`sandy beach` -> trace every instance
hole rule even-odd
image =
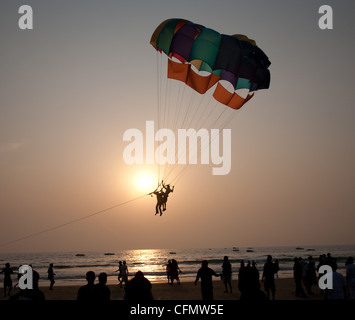
[[[193,282],[182,282],[179,286],[178,284],[170,285],[166,283],[152,283],[152,289],[153,295],[155,300],[201,300],[201,288],[199,282],[196,287]],[[276,289],[276,296],[275,300],[322,300],[323,298],[317,285],[313,287],[314,295],[309,295],[305,298],[296,297],[294,281],[292,278],[280,278],[275,279]],[[79,287],[79,285],[65,286],[55,285],[53,290],[49,290],[49,284],[40,283],[40,288],[43,292],[47,300],[76,300]],[[224,285],[222,281],[213,281],[214,291],[214,300],[240,300],[240,295],[237,280],[233,280],[232,283],[233,293],[225,293]],[[110,284],[109,286],[111,293],[111,300],[123,300],[124,290],[117,285]],[[18,292],[18,288],[12,289],[12,295]],[[1,293],[1,300],[5,300],[9,297],[5,298]],[[84,280],[83,285],[87,283]]]

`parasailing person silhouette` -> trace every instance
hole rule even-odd
[[[157,201],[155,209],[157,209],[156,210],[155,214],[156,216],[159,212],[161,217],[163,215],[162,211],[166,211],[166,206],[169,194],[173,192],[174,192],[175,185],[171,188],[169,184],[165,185],[163,179],[160,184],[159,182],[158,185],[156,189],[150,193],[148,194],[152,196],[153,196],[153,193],[156,197]]]

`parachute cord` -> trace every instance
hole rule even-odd
[[[184,118],[181,125],[181,128],[184,128],[186,120],[187,120],[191,111],[193,103],[194,97],[194,92],[196,91],[192,90],[191,91],[189,102],[185,113]]]
[[[178,95],[176,99],[175,114],[173,121],[172,127],[172,131],[175,133],[177,129],[179,122],[180,113],[182,108],[183,100],[185,91],[185,87],[186,87],[184,83],[179,81],[179,84]],[[177,164],[166,164],[165,166],[163,179],[166,179],[166,171],[167,173],[170,169],[170,166],[176,167],[174,166]]]
[[[188,108],[192,110],[192,105],[194,98],[197,94],[199,97],[198,105],[194,112],[192,116],[188,116],[189,111],[185,113],[185,116],[182,128],[184,128],[185,122],[190,124],[185,129],[189,129],[192,124],[193,120],[195,119],[202,104],[205,99],[205,95],[201,95],[192,90],[192,92]],[[177,161],[175,164],[168,167],[167,174],[164,179],[167,179],[176,171],[179,165],[180,161],[182,161],[184,156],[187,157],[188,153],[181,150],[181,146],[179,144],[175,146],[175,150]],[[212,95],[210,95],[205,107],[204,110],[209,110],[208,114],[204,122],[205,122],[212,113],[216,106],[217,100],[212,107],[210,106],[212,99]],[[180,176],[182,172],[184,172],[189,165],[190,164],[185,164],[183,168],[175,176]],[[197,125],[195,129],[198,130],[202,128]],[[198,117],[201,119],[204,114],[204,113]],[[185,120],[189,119],[189,121]]]
[[[174,121],[173,132],[175,132],[177,128],[179,123],[179,119],[183,103],[183,99],[185,94],[186,85],[182,82],[181,81],[180,87],[180,89],[182,85],[182,90],[179,90],[179,95],[177,101],[177,106],[176,108],[177,112],[176,112]]]
[[[187,127],[191,127],[191,124],[194,122],[195,118],[199,111],[203,101],[205,97],[205,95],[202,95],[202,98],[201,98],[197,107],[195,110],[195,111],[192,118],[191,118]],[[210,96],[208,103],[207,101],[207,106],[208,106],[212,98],[212,96]]]
[[[181,124],[180,122],[180,128],[174,128],[174,132],[176,135],[176,130],[185,128],[185,123],[189,117],[192,107],[193,104],[195,91],[191,90],[190,99],[189,97],[189,102],[185,111],[183,115],[182,113],[183,119]],[[180,154],[179,145],[175,145],[175,163],[166,165],[164,173],[164,178],[168,178],[172,172],[176,169],[179,163],[178,159],[176,162],[176,157]],[[181,105],[180,108],[181,110]]]
[[[160,95],[161,87],[160,89],[161,83],[161,77],[160,73],[161,65],[161,59],[159,59],[159,51],[157,51],[157,111],[158,131],[160,127],[160,112],[161,106]],[[158,172],[158,184],[160,180],[160,165],[159,162],[157,166]],[[161,55],[160,56],[161,58]]]
[[[55,230],[66,226],[75,223],[92,217],[111,210],[129,203],[133,202],[149,195],[150,194],[146,194],[136,198],[123,202],[113,206],[107,208],[87,215],[67,222],[60,224],[56,226],[45,229],[22,237],[17,239],[6,242],[0,244],[0,248],[1,247],[21,241]]]
[[[186,165],[171,181],[171,182],[175,187],[181,179],[191,167],[191,165]]]
[[[182,112],[183,116],[183,119],[180,128],[174,128],[174,132],[176,135],[176,129],[189,129],[193,119],[195,118],[201,105],[202,105],[202,101],[204,100],[205,95],[202,95],[191,89],[191,93],[189,96],[188,103],[184,104],[186,106],[184,112]],[[179,155],[181,154],[180,150],[181,146],[178,145],[180,144],[175,144],[175,163],[173,164],[168,164],[164,172],[164,178],[166,179],[176,170],[179,165],[179,161],[180,159]],[[198,108],[194,108],[196,110],[192,113],[194,102],[197,95],[199,99],[197,100]],[[175,123],[179,122],[180,123],[179,119],[176,119]],[[181,106],[178,108],[181,109]]]
[[[201,117],[197,124],[198,129],[199,128],[204,128],[202,127],[206,124],[207,120],[209,120],[211,116],[215,110],[218,104],[218,103],[215,99],[214,105],[211,107],[209,107],[210,104],[212,100],[212,97],[211,96],[209,101],[206,109],[209,109],[208,115],[204,117],[204,119]],[[202,123],[201,120],[201,119],[203,119]]]
[[[192,166],[193,165],[186,165],[171,181],[172,184],[177,185],[183,177],[189,170]],[[234,120],[241,110],[241,109],[234,111],[232,116],[227,118],[219,127],[219,131],[220,131],[226,128],[226,127],[230,122]],[[205,147],[206,148],[201,151],[203,151],[208,147],[210,150],[211,146],[211,145],[214,139],[216,139],[217,135],[216,134],[213,138],[211,135],[211,138],[209,142],[209,145]],[[220,118],[224,112],[226,110],[224,109],[218,118]],[[218,119],[213,123],[217,124],[215,123],[219,120]]]

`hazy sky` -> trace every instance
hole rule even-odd
[[[271,89],[260,91],[227,127],[232,129],[232,170],[228,176],[211,176],[211,166],[195,165],[178,183],[163,217],[154,216],[155,199],[148,196],[115,209],[42,235],[1,247],[0,252],[67,251],[133,249],[291,245],[354,244],[355,206],[355,114],[353,98],[355,43],[354,1],[267,1],[191,0],[187,1],[117,0],[40,0],[24,1],[2,0],[0,7],[0,244],[70,221],[145,194],[136,187],[137,179],[145,174],[156,174],[155,166],[127,165],[123,159],[123,151],[127,144],[123,139],[123,133],[130,128],[144,129],[146,120],[157,120],[157,61],[155,49],[149,44],[151,35],[160,22],[168,18],[181,17],[227,34],[245,34],[254,39],[271,60]],[[33,6],[34,30],[20,30],[18,26],[18,8],[25,3]],[[319,7],[324,4],[331,5],[334,12],[334,30],[322,30],[318,27]]]

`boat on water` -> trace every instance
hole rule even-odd
[[[104,253],[104,255],[115,255],[115,253],[114,253],[106,252],[108,253]]]
[[[78,257],[85,256],[85,254],[81,254],[79,253],[75,255]]]

